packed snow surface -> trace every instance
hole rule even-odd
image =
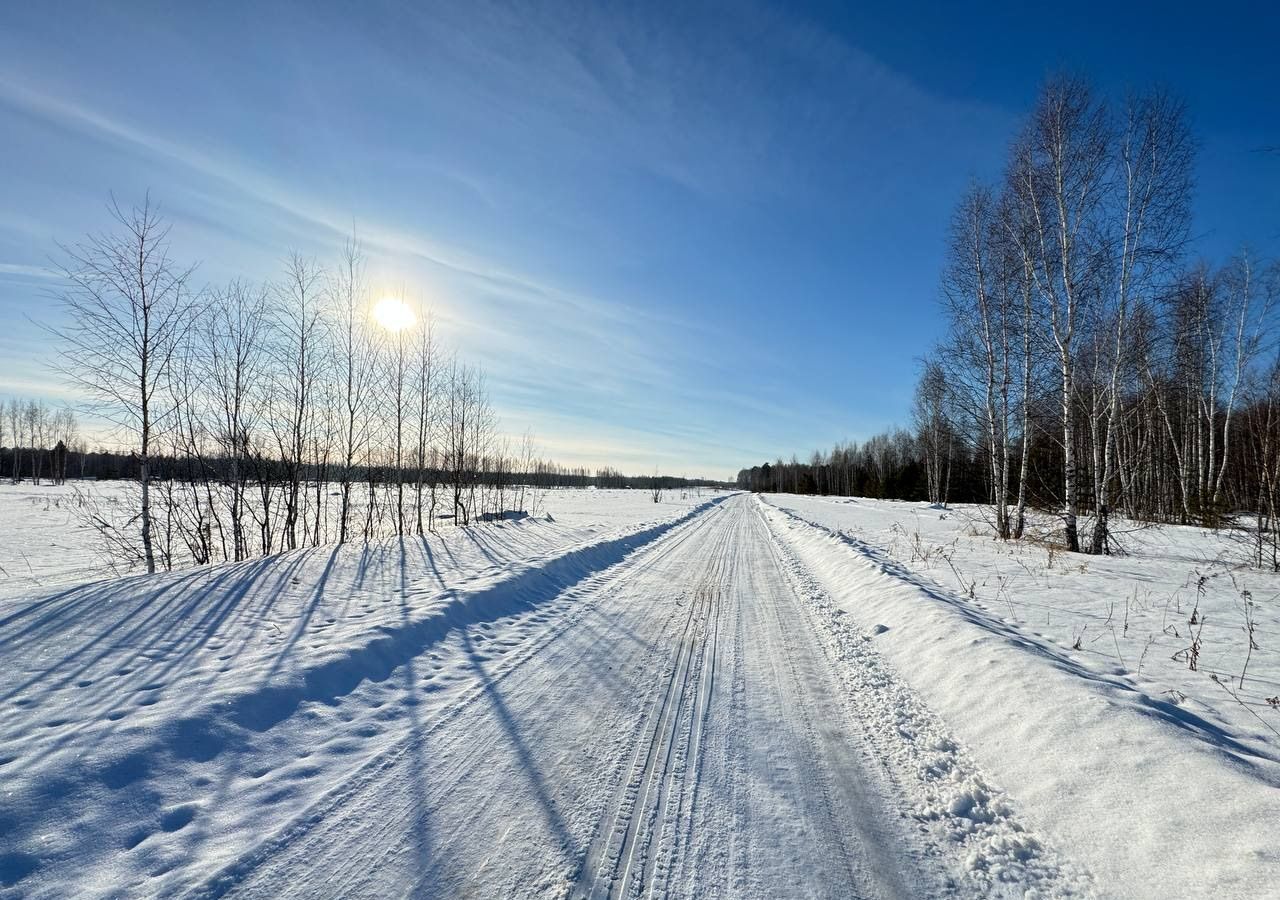
[[[0,600],[0,896],[205,896],[894,897],[1259,895],[1275,884],[1276,765],[1264,736],[1173,703],[1031,634],[1031,626],[937,584],[871,541],[897,511],[851,520],[853,504],[745,495],[668,495],[657,505],[643,492],[551,492],[539,517],[357,547],[319,547],[239,564],[53,588],[87,576],[46,566],[43,585]],[[30,505],[26,519],[56,508]]]

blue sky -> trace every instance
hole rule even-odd
[[[129,203],[151,191],[173,222],[174,254],[199,264],[197,283],[273,276],[291,249],[331,259],[354,223],[370,254],[376,283],[434,306],[450,342],[489,370],[491,394],[509,432],[533,429],[546,453],[565,462],[730,477],[739,467],[906,423],[917,360],[937,335],[937,277],[948,214],[969,179],[996,177],[1012,134],[1046,73],[1063,66],[1090,75],[1106,90],[1163,82],[1188,99],[1200,144],[1195,228],[1198,252],[1217,259],[1247,241],[1259,253],[1280,256],[1280,156],[1255,151],[1280,142],[1280,15],[1275,4],[1071,4],[1065,14],[1037,14],[1032,6],[883,4],[637,3],[66,4],[5,4],[0,21],[0,395],[62,397],[47,373],[48,341],[32,320],[56,323],[45,267],[61,242],[105,226],[108,192]]]

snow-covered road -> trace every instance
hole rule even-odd
[[[541,893],[581,896],[923,896],[943,889],[938,867],[928,864],[923,839],[904,820],[904,807],[841,700],[839,685],[814,637],[808,611],[793,592],[757,506],[747,496],[728,500],[598,576],[558,615],[536,610],[493,627],[467,628],[445,650],[465,658],[474,685],[438,722],[423,721],[285,831],[210,886],[239,896],[376,895],[520,896]],[[412,663],[401,680],[404,691],[419,691]]]
[[[756,497],[740,494],[664,511],[661,518],[600,528],[536,521],[377,548],[308,551],[241,566],[91,585],[0,609],[0,641],[13,678],[0,695],[11,715],[0,729],[0,896],[617,897],[914,897],[1089,893],[1090,878],[1022,824],[1015,807],[875,649],[874,639],[835,607]]]

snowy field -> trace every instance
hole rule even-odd
[[[23,483],[16,485],[0,480],[0,602],[9,597],[20,597],[45,589],[115,577],[123,564],[109,555],[99,535],[85,523],[80,494],[90,495],[101,509],[111,510],[126,498],[127,484],[116,482],[73,482],[63,485]],[[656,506],[647,490],[549,489],[537,491],[529,498],[538,515],[565,523],[603,526],[637,524],[660,515],[685,509],[715,494],[710,489],[666,490]],[[356,491],[357,519],[362,508]]]
[[[96,535],[75,513],[74,486],[15,484],[4,481],[0,486],[0,604],[7,598],[27,595],[41,590],[111,576],[109,565],[102,557]]]
[[[0,565],[27,556],[31,582],[8,581],[0,605],[0,897],[132,896],[357,897],[405,896],[700,897],[1266,896],[1280,880],[1275,828],[1280,819],[1280,740],[1263,725],[1280,718],[1263,699],[1276,690],[1276,577],[1233,568],[1223,539],[1191,530],[1163,528],[1125,537],[1126,557],[1052,559],[1041,546],[999,547],[984,536],[975,510],[938,511],[911,504],[671,491],[656,506],[645,491],[549,491],[539,517],[372,545],[303,550],[239,564],[73,585],[94,578],[93,551],[69,538],[58,489],[0,488]],[[1256,602],[1255,642],[1243,686],[1238,679],[1239,595],[1246,589]],[[1196,604],[1201,646],[1196,672],[1178,654]]]

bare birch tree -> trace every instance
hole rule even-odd
[[[307,452],[315,423],[315,395],[322,373],[323,357],[320,344],[323,332],[323,308],[319,287],[322,271],[317,264],[295,253],[288,259],[284,279],[277,285],[273,317],[276,389],[278,409],[272,420],[279,456],[285,475],[283,532],[287,550],[297,548],[304,479],[307,473]]]
[[[1084,80],[1060,76],[1050,81],[1043,90],[1029,123],[1015,147],[1010,182],[1031,229],[1032,269],[1040,311],[1055,353],[1060,383],[1060,415],[1063,461],[1063,520],[1067,550],[1078,552],[1079,483],[1075,411],[1076,387],[1076,338],[1090,300],[1097,297],[1103,256],[1098,224],[1105,197],[1111,128],[1106,109]]]
[[[232,537],[230,558],[238,562],[249,557],[249,549],[246,528],[246,493],[251,445],[260,420],[263,397],[263,371],[266,364],[265,341],[268,318],[266,290],[236,281],[212,295],[206,325],[207,376],[216,420],[215,437],[227,466],[225,499]]]
[[[340,263],[334,271],[329,290],[334,311],[331,347],[333,372],[336,382],[335,402],[338,416],[338,474],[339,484],[338,543],[344,543],[349,539],[353,509],[353,492],[358,467],[367,461],[370,436],[369,394],[373,380],[373,364],[377,350],[369,326],[364,257],[357,242],[352,238],[346,244]]]
[[[146,571],[155,572],[151,503],[153,436],[171,413],[160,401],[181,333],[187,325],[189,302],[186,285],[192,269],[176,265],[169,257],[169,227],[148,197],[141,206],[125,211],[113,200],[109,208],[119,230],[87,238],[84,243],[62,248],[66,258],[61,274],[71,285],[60,297],[69,323],[56,331],[63,342],[60,369],[91,402],[99,416],[116,426],[135,449],[141,493],[138,519]]]

